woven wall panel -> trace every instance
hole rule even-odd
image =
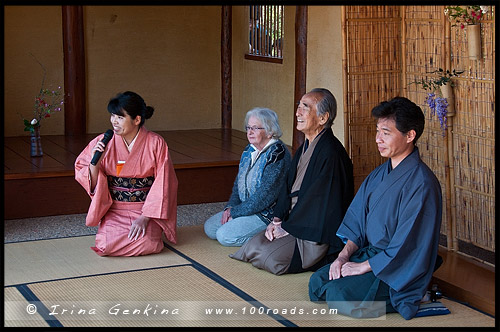
[[[349,152],[353,160],[356,189],[369,172],[384,161],[379,155],[374,142],[375,124],[370,115],[371,109],[380,102],[398,95],[405,96],[419,105],[426,115],[426,127],[418,143],[422,158],[437,176],[441,184],[443,195],[443,219],[441,233],[447,236],[450,249],[459,250],[457,242],[464,241],[489,251],[495,251],[495,161],[494,141],[495,135],[495,43],[494,19],[490,11],[481,22],[482,56],[478,61],[469,58],[467,48],[467,30],[450,26],[444,15],[444,6],[345,6],[344,26],[346,51],[345,68],[347,80],[346,95]],[[465,71],[459,77],[453,78],[456,116],[448,119],[450,129],[443,131],[436,116],[432,114],[425,102],[427,92],[421,87],[411,83],[419,79],[437,77],[432,72],[439,68]]]
[[[348,144],[354,167],[354,175],[355,189],[357,190],[364,179],[374,168],[384,162],[377,149],[375,141],[375,122],[371,115],[371,109],[382,101],[390,99],[400,94],[401,84],[400,19],[399,6],[347,6],[346,11],[346,20],[345,24],[347,49],[347,86],[348,128]]]
[[[442,189],[443,211],[441,233],[448,235],[450,230],[449,225],[449,219],[447,207],[448,201],[445,158],[447,152],[442,130],[437,119],[425,105],[426,92],[419,86],[411,83],[423,78],[431,78],[435,75],[429,73],[439,68],[445,68],[443,52],[445,52],[443,45],[444,39],[444,23],[441,16],[440,7],[430,6],[406,6],[404,19],[406,35],[402,37],[406,44],[405,61],[405,74],[406,79],[404,83],[406,90],[405,96],[420,106],[426,117],[426,125],[423,133],[417,144],[422,158],[427,165],[433,170],[441,185]]]
[[[456,217],[454,221],[456,225],[456,238],[487,250],[495,251],[495,73],[494,22],[491,9],[481,21],[481,41],[482,55],[480,60],[469,59],[467,45],[467,28],[451,27],[451,67],[465,72],[455,81],[454,93],[455,97],[456,115],[453,120],[454,167],[455,171],[454,178],[456,198]]]

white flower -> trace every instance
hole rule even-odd
[[[488,12],[489,8],[489,6],[480,6],[482,13],[485,14]]]
[[[444,11],[444,14],[447,16],[449,12],[449,10],[447,7]]]
[[[31,122],[31,125],[36,125],[38,123],[37,119],[34,118]]]

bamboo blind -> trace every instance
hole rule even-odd
[[[447,156],[448,136],[443,137],[443,132],[435,116],[431,116],[429,108],[425,106],[426,91],[419,86],[410,83],[421,78],[432,78],[434,74],[426,74],[440,68],[446,68],[446,45],[445,22],[442,16],[442,6],[404,6],[404,34],[403,38],[404,44],[404,95],[422,108],[426,117],[425,129],[417,144],[422,158],[427,165],[431,168],[441,184],[443,205],[443,210],[441,230],[441,234],[445,235],[447,240],[451,240],[451,195],[448,189],[449,181],[447,177]],[[444,240],[440,243],[446,246],[450,245],[449,241]]]
[[[346,144],[354,165],[355,184],[357,189],[368,173],[384,161],[379,155],[374,142],[375,124],[370,115],[372,108],[380,102],[401,94],[420,105],[426,116],[426,127],[418,143],[422,158],[437,176],[442,186],[443,202],[442,244],[453,250],[461,251],[460,243],[464,242],[490,252],[495,252],[495,169],[494,156],[495,72],[494,21],[491,11],[482,19],[482,57],[478,60],[469,59],[467,51],[467,31],[452,26],[444,15],[444,6],[344,6],[343,11],[344,70],[346,117]],[[410,83],[417,79],[434,77],[429,73],[439,68],[465,70],[458,78],[453,78],[455,101],[455,116],[451,115],[448,120],[448,129],[443,131],[425,103],[426,91],[419,86]]]
[[[389,6],[348,6],[343,8],[344,12],[344,42],[347,52],[344,64],[344,75],[346,76],[347,90],[345,101],[347,108],[347,147],[354,166],[354,182],[356,190],[368,174],[383,161],[377,150],[375,142],[375,123],[371,115],[371,109],[381,101],[390,99],[400,93],[401,53],[397,51],[400,44],[400,20],[399,7]]]
[[[456,198],[456,230],[455,239],[467,242],[486,250],[495,251],[495,101],[495,33],[493,16],[491,9],[483,19],[481,25],[481,33],[482,55],[480,60],[469,60],[467,50],[467,29],[463,30],[457,27],[451,28],[451,66],[466,71],[455,80],[456,85],[454,89],[457,113],[454,119],[453,144],[457,153],[454,156],[455,171],[454,178]]]
[[[254,55],[261,56],[282,58],[283,42],[284,5],[251,5],[249,11],[250,28],[249,31],[249,54]]]

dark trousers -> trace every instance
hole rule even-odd
[[[335,280],[329,280],[329,275],[330,263],[319,269],[311,275],[309,282],[309,296],[312,301],[326,301],[330,309],[337,309],[339,313],[349,316],[359,318],[371,318],[378,317],[390,312],[397,312],[391,305],[388,285],[376,277],[372,271],[361,275],[342,277]],[[351,257],[351,261],[360,262],[364,261],[376,254],[379,250],[375,248],[366,247],[359,250]]]

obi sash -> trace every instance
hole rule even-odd
[[[123,177],[107,176],[108,186],[112,199],[116,201],[125,202],[144,202],[154,181],[154,176],[143,178],[127,178]]]

